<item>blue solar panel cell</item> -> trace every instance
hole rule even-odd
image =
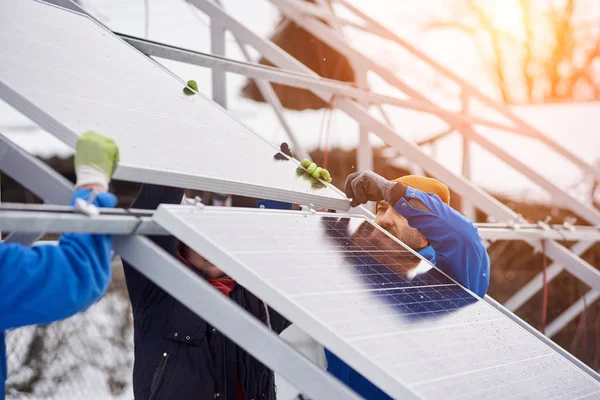
[[[546,399],[559,394],[572,398],[593,393],[600,396],[600,386],[586,374],[490,305],[472,294],[364,218],[293,212],[229,209],[196,211],[178,206],[160,208],[155,218],[162,225],[176,235],[186,235],[183,240],[263,299],[392,396],[400,398],[409,393],[421,398],[533,398]]]

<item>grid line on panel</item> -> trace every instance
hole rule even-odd
[[[545,359],[540,359],[538,360],[527,360],[521,364],[525,365],[514,366],[510,367],[507,385],[514,381],[513,376],[519,376],[523,373],[521,372],[534,370],[541,365],[545,366],[551,366],[551,360]],[[446,384],[436,387],[436,390],[446,393],[451,392],[452,388],[461,387],[461,382],[458,380],[451,380]],[[482,374],[477,374],[477,379],[484,381],[488,378],[497,376],[498,372],[497,370],[489,370]],[[485,388],[479,391],[486,391],[487,388]],[[551,370],[547,372],[549,373],[555,372]],[[460,394],[456,396],[464,396],[464,394]],[[530,377],[525,378],[530,380]],[[414,386],[418,388],[418,385]],[[469,393],[475,393],[474,391]],[[530,362],[534,361],[534,363]]]
[[[411,386],[427,384],[431,384],[431,383],[450,378],[455,378],[466,375],[481,371],[492,370],[496,368],[508,366],[518,364],[523,362],[523,360],[518,360],[510,362],[486,367],[475,370],[470,370],[470,371],[453,374],[421,381],[418,382]],[[547,358],[545,357],[553,356],[553,353],[549,353],[529,358],[529,360]]]
[[[393,287],[389,288],[376,288],[372,289],[352,290],[344,290],[326,292],[329,294],[347,294],[354,293],[369,292],[390,291],[397,290],[399,287]],[[311,292],[303,294],[291,296],[296,298],[301,297],[308,297],[323,294],[323,292]],[[455,286],[455,284],[447,285],[441,284],[439,285],[432,285],[427,287],[440,287]]]
[[[499,312],[466,290],[435,267],[431,267],[416,255],[361,218],[298,214],[290,213],[276,215],[255,211],[246,213],[232,213],[230,218],[219,219],[205,212],[192,221],[179,216],[181,223],[194,225],[195,229],[215,242],[243,268],[275,290],[284,304],[270,304],[285,316],[287,312],[302,329],[333,351],[351,352],[336,355],[353,363],[358,371],[374,382],[384,375],[395,380],[397,387],[426,393],[425,398],[434,398],[446,388],[453,395],[479,393],[495,386],[503,393],[526,392],[532,387],[522,383],[510,389],[510,382],[538,376],[538,382],[545,382],[565,372],[565,364],[556,364],[556,353],[520,329]],[[337,347],[330,333],[345,345]],[[596,389],[588,381],[587,391]],[[521,367],[518,376],[511,370]],[[566,382],[561,388],[571,391]],[[585,381],[576,379],[576,383],[586,385]],[[384,390],[393,391],[394,386],[387,386]]]
[[[395,303],[378,305],[371,307],[354,307],[350,306],[338,308],[328,309],[327,311],[333,313],[343,311],[349,311],[353,310],[359,312],[361,311],[383,309],[387,307],[391,307],[398,306],[405,304],[410,305],[420,303],[432,303],[436,301],[441,301],[439,300],[429,300],[421,302],[407,303],[399,302]],[[395,288],[389,288],[380,290],[385,291],[395,290]],[[447,286],[445,285],[439,285],[435,286],[427,286],[427,288],[436,287]],[[300,297],[303,295],[298,295],[294,297]],[[373,296],[377,298],[377,295]]]
[[[354,318],[342,319],[336,320],[336,323],[353,322],[359,323],[364,321],[377,322],[378,319],[389,319],[389,316],[385,315],[385,316],[370,318]],[[435,313],[440,313],[440,310],[424,310],[426,311],[414,312],[404,314],[408,317],[423,316],[438,315]],[[398,303],[405,306],[416,305],[420,305],[428,302],[415,302],[411,303]],[[380,306],[366,309],[358,310],[354,310],[358,312],[370,310],[371,311],[375,310]],[[447,309],[441,310],[446,312],[454,310],[454,309]],[[381,306],[381,308],[385,309],[390,307]],[[432,303],[435,301],[431,301],[428,303]]]
[[[594,398],[599,398],[600,396],[600,390],[592,393],[586,394],[573,399],[571,400],[578,400],[593,399],[590,396],[594,395]],[[556,396],[555,397],[556,399]]]
[[[404,368],[414,365],[442,360],[446,360],[451,358],[452,356],[464,354],[464,352],[454,353],[447,353],[448,348],[446,345],[444,348],[444,354],[426,358],[418,358],[411,361],[399,363],[397,362],[392,362],[390,365],[393,367],[400,366]],[[504,344],[502,345],[492,346],[488,346],[484,348],[476,349],[470,349],[468,353],[470,357],[471,356],[475,356],[478,354],[490,353],[496,350],[511,348],[509,345]],[[491,367],[495,369],[501,367],[506,364],[496,364]],[[464,371],[468,374],[482,370],[472,370],[470,371]],[[447,379],[447,376],[441,376],[440,379]],[[422,384],[416,381],[415,386]],[[460,367],[460,364],[456,364],[455,367]],[[520,360],[518,362],[520,363],[524,360]],[[496,360],[502,360],[500,358]]]
[[[387,337],[391,337],[401,335],[407,333],[416,333],[429,331],[449,328],[458,327],[466,327],[471,326],[474,324],[489,323],[495,321],[504,320],[500,317],[498,318],[485,320],[481,321],[469,322],[454,324],[446,325],[442,327],[425,328],[408,330],[400,332],[394,332],[382,334],[373,335],[369,335],[358,337],[352,338],[352,342],[355,342],[363,340],[378,339]]]
[[[511,399],[515,399],[522,398],[533,393],[536,392],[551,388],[559,385],[561,385],[556,383],[552,383],[547,385],[541,386],[539,386],[528,391],[522,393],[518,393],[505,398],[506,400]],[[565,397],[563,397],[569,393],[567,392],[561,392],[561,398],[565,400]]]
[[[492,337],[493,338],[478,338],[474,339],[469,337],[468,341],[456,341],[451,344],[443,344],[444,354],[448,354],[447,351],[452,348],[469,347],[470,345],[472,351],[477,351],[481,349],[485,349],[492,350],[496,348],[500,348],[507,345],[506,344],[498,345],[494,343],[505,343]],[[386,351],[383,355],[387,358],[393,358],[398,355],[407,354],[411,354],[422,350],[421,348],[410,339],[412,332],[405,332],[410,337],[401,340],[408,340],[413,345],[415,345],[416,349],[412,348],[408,352],[404,349],[395,351]],[[441,333],[434,330],[430,330],[429,333],[438,334]],[[440,332],[443,333],[448,332],[447,328]],[[423,334],[428,332],[426,330],[420,333]]]
[[[529,376],[523,377],[525,378],[510,381],[503,384],[498,385],[494,386],[494,390],[501,388],[516,384],[522,382],[532,379],[533,378]],[[465,399],[466,397],[470,397],[474,395],[486,393],[486,389],[482,389],[477,391],[471,392],[467,395],[468,394],[459,395],[455,396],[447,397],[447,400],[458,399]],[[555,373],[559,373],[569,371],[568,367],[560,370],[550,370],[538,375],[535,375],[534,378],[538,378]]]

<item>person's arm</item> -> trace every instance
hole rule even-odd
[[[109,284],[111,275],[111,257],[112,239],[110,235],[88,234],[63,234],[58,245],[44,245],[25,247],[18,244],[0,244],[0,331],[32,324],[45,324],[71,316],[87,308],[102,296]],[[100,193],[93,202],[97,207],[114,207],[117,201],[111,193]],[[73,199],[80,198],[87,200],[91,194],[92,190],[80,189],[75,192]]]
[[[437,267],[481,297],[485,295],[489,284],[490,276],[490,260],[476,226],[456,211],[440,200],[438,196],[409,187],[405,187],[405,193],[395,205],[394,209],[406,219],[411,227],[415,228],[428,240],[435,251]]]
[[[473,223],[467,220],[440,200],[438,196],[422,192],[406,186],[399,182],[392,182],[371,171],[367,170],[350,174],[346,180],[344,190],[347,196],[352,199],[352,207],[371,201],[385,201],[389,204],[395,204],[394,208],[407,219],[410,226],[419,230],[430,242],[436,253],[436,264],[443,271],[481,297],[485,294],[490,281],[489,273],[490,261],[477,230]]]
[[[165,298],[165,293],[150,280],[125,261],[124,260],[123,265],[128,290],[132,307],[134,311],[146,308],[157,302]],[[145,209],[154,210],[161,204],[180,204],[183,198],[184,193],[183,189],[158,185],[148,184],[143,184],[140,189],[138,196],[131,206],[132,209]],[[157,236],[149,237],[152,241],[175,257],[177,257],[177,249],[178,241],[174,236]]]

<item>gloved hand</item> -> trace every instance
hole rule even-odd
[[[104,191],[108,191],[108,185],[119,161],[119,151],[117,146],[113,140],[92,131],[88,131],[81,136],[76,143],[75,164],[75,170],[77,177],[76,187],[79,188],[83,186],[100,186]]]
[[[398,182],[392,182],[369,170],[349,174],[345,183],[345,193],[348,198],[352,198],[351,206],[356,207],[369,201],[385,201],[394,206],[398,200],[406,194],[406,186]]]

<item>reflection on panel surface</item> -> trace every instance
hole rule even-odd
[[[563,398],[575,398],[583,394],[600,393],[600,387],[586,375],[488,304],[480,300],[362,218],[338,218],[329,214],[314,214],[206,209],[202,211],[170,205],[159,212],[157,221],[176,235],[185,234],[193,247],[200,235],[214,244],[234,263],[223,263],[222,268],[250,290],[266,299],[279,299],[271,305],[345,360],[353,360],[356,369],[375,382],[380,374],[389,374],[398,385],[409,389],[424,398],[462,398],[505,398],[513,395],[546,399],[558,394]],[[335,333],[335,340],[327,343],[329,331]],[[266,283],[269,287],[259,286],[257,282]],[[350,347],[337,346],[341,341]],[[394,388],[388,386],[386,390],[391,393]]]

